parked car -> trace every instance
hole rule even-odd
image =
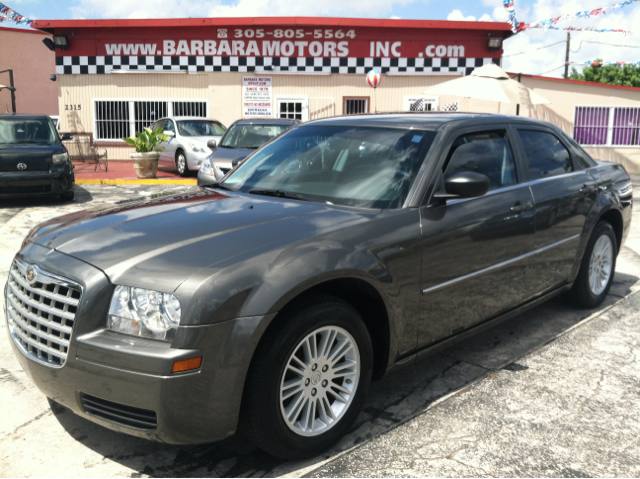
[[[242,160],[254,151],[269,141],[291,128],[301,124],[300,120],[278,119],[254,119],[238,120],[231,125],[213,152],[202,164],[198,174],[198,186],[209,185],[218,181]]]
[[[225,126],[217,120],[197,117],[172,117],[160,119],[150,127],[154,130],[162,127],[165,134],[169,135],[168,141],[160,144],[161,149],[158,166],[175,166],[182,177],[188,176],[198,171],[203,160],[210,155],[211,150],[207,143],[212,140],[219,142],[226,130]]]
[[[23,368],[43,393],[83,417],[113,430],[168,443],[206,443],[232,436],[240,422],[256,445],[281,458],[298,458],[321,453],[348,432],[359,413],[371,381],[398,366],[447,347],[563,292],[578,307],[593,308],[601,303],[611,287],[617,255],[629,232],[632,206],[631,180],[621,165],[595,161],[567,135],[550,123],[519,117],[471,114],[379,114],[332,118],[305,123],[264,146],[213,187],[101,210],[79,212],[49,221],[31,231],[11,266],[6,295],[9,341]],[[554,221],[537,211],[559,204]]]
[[[48,116],[4,115],[0,117],[0,196],[5,197],[11,196],[58,195],[64,200],[72,200],[74,196],[73,186],[75,182],[74,168],[66,148],[61,141],[72,139],[71,135],[67,133],[60,136]]]

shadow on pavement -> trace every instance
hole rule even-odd
[[[72,437],[101,455],[136,471],[131,477],[146,475],[160,477],[170,476],[199,477],[277,476],[315,466],[358,444],[385,433],[422,413],[440,399],[452,393],[463,394],[467,386],[499,369],[506,369],[514,373],[527,368],[516,363],[519,358],[547,344],[588,317],[609,307],[631,293],[631,286],[638,281],[637,277],[617,272],[614,281],[614,288],[601,307],[595,310],[579,310],[568,305],[561,297],[557,297],[488,331],[432,356],[392,372],[380,381],[373,383],[363,410],[350,433],[336,446],[322,455],[305,461],[289,462],[280,460],[255,449],[240,433],[230,439],[217,443],[194,446],[174,446],[156,443],[108,430],[76,415],[54,403],[52,409],[59,422]]]
[[[94,199],[91,193],[80,185],[76,184],[75,183],[74,188],[75,195],[73,201],[65,201],[60,199],[59,195],[27,196],[28,197],[10,198],[0,198],[0,208],[13,208],[15,209],[41,207],[57,207],[68,204],[81,204],[90,202]]]

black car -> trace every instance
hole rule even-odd
[[[111,429],[167,443],[206,443],[233,435],[240,424],[258,446],[279,457],[296,458],[317,454],[336,442],[354,425],[371,380],[382,378],[386,372],[492,326],[563,292],[577,307],[592,308],[602,303],[611,286],[617,255],[628,234],[632,207],[632,182],[621,165],[595,161],[565,133],[549,123],[519,117],[436,113],[350,116],[313,121],[294,128],[255,152],[218,184],[191,192],[59,217],[36,228],[28,235],[10,270],[6,299],[10,341],[22,366],[44,394],[86,418]]]
[[[59,194],[63,200],[72,200],[74,196],[73,186],[75,181],[74,168],[66,148],[61,141],[73,138],[70,134],[64,134],[60,137],[50,118],[46,116],[4,115],[0,117],[0,197],[11,197]]]
[[[198,185],[203,186],[220,181],[225,174],[257,149],[286,131],[301,124],[300,120],[266,118],[268,119],[245,119],[235,121],[227,130],[212,154],[203,161],[197,176]]]

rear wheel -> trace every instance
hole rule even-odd
[[[311,301],[300,304],[280,319],[278,324],[265,335],[256,352],[246,382],[243,404],[242,425],[247,434],[258,447],[276,456],[287,459],[303,458],[319,454],[334,444],[348,431],[360,412],[370,383],[372,367],[372,347],[368,331],[357,311],[347,303],[329,296],[317,296]]]
[[[617,254],[617,240],[612,227],[608,222],[602,221],[596,225],[587,245],[578,275],[572,288],[567,295],[569,300],[575,305],[585,308],[592,308],[601,304],[608,293],[612,283],[615,270],[615,265]]]
[[[181,177],[185,177],[189,176],[189,172],[187,160],[186,155],[183,150],[178,150],[176,157],[176,165],[178,172]]]

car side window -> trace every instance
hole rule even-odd
[[[574,171],[569,152],[555,135],[547,132],[532,130],[520,130],[519,128],[518,132],[522,141],[530,174],[530,179],[534,180],[556,176]]]
[[[490,181],[490,191],[518,183],[515,161],[509,140],[505,130],[492,131],[476,132],[463,135],[457,138],[450,149],[444,169],[444,180],[452,175],[460,172],[469,171],[481,173],[487,176]]]
[[[173,121],[171,120],[166,120],[165,127],[164,125],[164,130],[167,131],[175,132],[175,126]]]

